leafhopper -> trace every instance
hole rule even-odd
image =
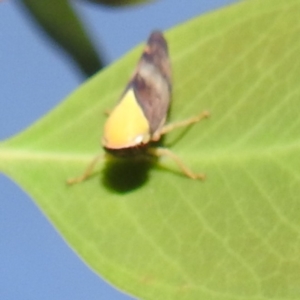
[[[181,159],[170,150],[156,145],[163,135],[177,128],[188,126],[208,117],[209,113],[205,111],[188,119],[174,123],[166,124],[167,115],[170,106],[172,89],[171,66],[168,51],[168,45],[162,33],[158,31],[153,31],[149,38],[136,68],[120,99],[115,107],[109,115],[104,127],[102,145],[105,151],[115,156],[120,156],[126,159],[127,158],[138,155],[148,155],[156,157],[167,156],[173,160],[187,177],[194,179],[205,179],[204,174],[195,173],[183,163]],[[91,175],[96,164],[104,155],[97,155],[81,176],[67,180],[68,184],[72,184],[82,182]]]

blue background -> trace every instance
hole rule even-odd
[[[0,173],[0,299],[6,300],[15,299],[70,299],[74,300],[79,299],[100,300],[105,299],[128,300],[133,298],[117,290],[96,275],[74,254],[28,196],[12,181]],[[34,23],[16,1],[5,1],[0,3],[0,141],[21,131],[40,118],[54,107],[81,83],[83,79],[78,69],[66,55],[60,51]],[[235,0],[162,0],[142,6],[111,10],[83,1],[75,2],[75,7],[91,34],[95,45],[105,53],[105,57],[109,63],[113,62],[140,42],[145,40],[153,29],[165,30],[205,12],[233,2]]]

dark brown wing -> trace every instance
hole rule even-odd
[[[171,68],[168,53],[168,47],[166,41],[161,32],[155,31],[150,36],[135,73],[128,87],[128,88],[133,87],[137,100],[141,107],[150,125],[151,135],[164,124],[170,104],[171,96]]]

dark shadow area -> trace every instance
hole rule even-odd
[[[111,191],[118,193],[127,193],[137,189],[141,187],[146,183],[148,179],[149,169],[156,163],[156,159],[151,157],[141,156],[143,157],[125,158],[117,158],[108,160],[105,165],[103,172],[102,182],[105,187]]]

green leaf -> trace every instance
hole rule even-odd
[[[70,187],[65,185],[65,179],[81,173],[89,162],[100,150],[101,129],[105,120],[104,111],[112,107],[126,83],[140,55],[140,46],[121,60],[90,80],[47,116],[19,135],[0,144],[0,170],[17,182],[28,192],[66,240],[91,268],[119,288],[143,299],[227,299],[298,299],[300,295],[300,214],[300,126],[299,121],[300,87],[300,33],[300,0],[255,0],[240,3],[193,20],[166,33],[169,42],[174,74],[174,88],[171,121],[180,120],[207,109],[211,110],[212,118],[188,129],[179,130],[168,135],[164,142],[195,171],[203,171],[208,175],[205,182],[194,181],[182,176],[172,162],[165,158],[154,166],[135,164],[124,169],[99,163],[98,172],[86,182]],[[130,172],[136,175],[128,179]]]

